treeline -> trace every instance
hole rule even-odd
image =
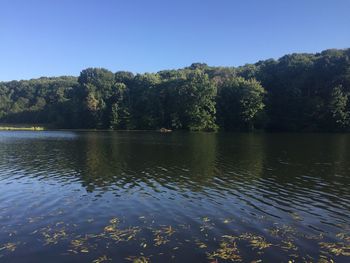
[[[249,130],[258,129],[288,131],[350,131],[350,49],[340,50],[331,49],[315,54],[293,54],[284,56],[277,60],[271,59],[239,67],[211,67],[205,64],[197,63],[185,68],[176,70],[166,70],[155,73],[135,74],[122,71],[114,73],[106,69],[98,68],[89,68],[82,71],[79,77],[70,77],[44,78],[20,81],[0,82],[0,123],[11,123],[47,124],[52,127],[59,128],[137,129],[159,129],[159,128],[209,131],[218,130]]]

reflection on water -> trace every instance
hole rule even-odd
[[[341,134],[289,134],[179,133],[165,134],[149,132],[0,132],[0,262],[7,262],[113,262],[290,262],[349,262],[350,252],[350,136]]]

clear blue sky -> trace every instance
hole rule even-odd
[[[210,65],[236,66],[269,58],[277,58],[287,53],[298,52],[316,52],[329,48],[343,48],[350,47],[350,0],[122,0],[0,0],[0,80],[27,79],[42,76],[77,75],[85,67],[104,67],[113,71],[124,70],[135,72],[150,72],[187,66],[194,62],[204,62]]]

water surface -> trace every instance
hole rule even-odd
[[[236,261],[258,262],[350,262],[350,135],[340,134],[276,134],[201,133],[111,132],[51,132],[0,132],[0,262],[28,263],[33,262],[228,262]]]

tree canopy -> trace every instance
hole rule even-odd
[[[46,124],[55,128],[136,129],[157,129],[162,128],[201,131],[228,130],[247,130],[258,129],[290,131],[350,131],[350,49],[339,50],[331,49],[315,54],[294,54],[286,55],[276,60],[270,59],[238,67],[211,67],[204,63],[195,63],[185,68],[174,70],[165,70],[155,73],[135,74],[125,71],[119,71],[115,73],[103,68],[89,68],[82,70],[79,77],[68,76],[4,82],[0,82],[0,123],[17,123]]]

